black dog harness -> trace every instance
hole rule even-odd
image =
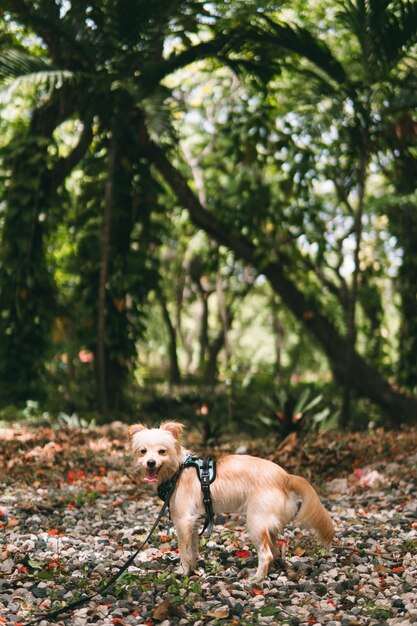
[[[208,538],[213,530],[214,516],[210,490],[210,484],[216,479],[216,461],[210,457],[206,457],[201,459],[191,454],[189,454],[183,462],[180,467],[171,480],[165,482],[160,484],[157,489],[158,495],[163,501],[167,500],[168,494],[171,495],[179,478],[182,469],[189,467],[195,467],[201,486],[204,506],[206,514],[204,526],[200,534],[204,533]]]

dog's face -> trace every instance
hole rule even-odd
[[[137,465],[146,482],[163,482],[171,478],[180,465],[182,458],[182,448],[179,442],[179,436],[183,428],[182,424],[175,422],[165,422],[158,428],[148,428],[144,425],[140,424],[133,425],[129,427],[129,435],[133,454]]]

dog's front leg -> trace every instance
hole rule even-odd
[[[173,519],[174,524],[177,534],[179,552],[181,565],[186,576],[197,567],[198,551],[198,532],[196,528],[196,520],[191,517],[180,516]]]

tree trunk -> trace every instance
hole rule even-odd
[[[199,348],[199,372],[203,374],[206,365],[207,357],[209,350],[208,323],[209,314],[208,301],[209,293],[200,290],[200,294],[201,298],[200,302],[202,307],[200,319]]]
[[[201,205],[184,178],[173,166],[161,149],[154,145],[149,145],[149,153],[155,165],[178,198],[187,209],[194,224],[205,231],[219,243],[228,247],[249,264],[260,269],[283,302],[294,315],[311,332],[323,349],[329,361],[330,366],[337,381],[342,384],[346,377],[348,365],[346,358],[348,347],[346,338],[341,335],[331,321],[321,313],[319,303],[311,294],[307,295],[290,279],[286,268],[290,266],[289,260],[282,253],[280,261],[265,261],[265,257],[259,257],[253,244],[242,236],[234,233]],[[417,399],[400,392],[390,385],[379,372],[365,361],[361,355],[354,351],[353,358],[351,386],[359,396],[366,397],[389,413],[393,421],[400,423],[417,419]]]
[[[111,137],[108,158],[108,168],[102,226],[101,249],[98,296],[97,305],[97,342],[96,365],[98,388],[98,396],[100,412],[104,420],[108,422],[109,414],[107,387],[108,374],[107,369],[106,344],[106,331],[107,285],[109,270],[110,244],[110,235],[113,205],[114,201],[115,169],[117,154],[117,134],[114,130]]]
[[[210,387],[214,387],[216,383],[218,370],[217,365],[218,357],[222,349],[225,345],[225,336],[223,330],[220,330],[215,338],[208,347],[208,351],[207,358],[205,365],[203,378],[205,385]]]
[[[229,333],[230,325],[232,321],[233,317],[230,310],[230,307],[227,307],[225,303],[224,293],[222,281],[220,274],[218,273],[216,276],[216,289],[218,301],[219,311],[222,326],[222,330],[224,338],[223,344],[224,344],[226,359],[226,365],[228,366],[231,356],[231,352],[229,340]]]
[[[362,238],[362,233],[367,171],[368,159],[365,147],[360,156],[358,192],[358,200],[354,222],[355,249],[354,250],[352,283],[348,300],[347,319],[347,353],[346,358],[347,362],[346,371],[343,382],[343,390],[342,403],[340,417],[340,424],[342,428],[346,428],[350,419],[350,412],[352,385],[353,365],[357,338],[356,315],[357,304],[360,273],[360,253]]]
[[[272,295],[270,301],[272,320],[272,328],[274,337],[275,351],[274,373],[274,377],[277,381],[281,374],[281,363],[282,353],[284,345],[284,335],[285,337],[284,328],[278,314],[278,308],[276,300],[276,296]]]
[[[411,200],[396,206],[389,207],[388,213],[392,232],[395,236],[403,253],[397,279],[397,285],[401,301],[400,310],[399,349],[398,377],[401,384],[410,389],[417,389],[417,258],[416,254],[417,246],[417,204]],[[392,174],[392,181],[398,193],[410,195],[417,189],[417,159],[410,148],[415,142],[414,127],[412,132],[396,138],[393,148],[400,155],[393,158],[394,170]]]
[[[398,376],[401,384],[410,389],[417,389],[417,258],[416,254],[417,246],[417,205],[410,205],[402,207],[400,219],[401,226],[395,230],[400,245],[404,251],[398,274],[398,288],[401,300],[401,320],[399,332],[399,353]]]
[[[159,284],[156,288],[156,295],[161,307],[163,318],[167,329],[169,345],[168,347],[169,361],[169,381],[171,385],[181,384],[181,375],[178,361],[177,348],[177,340],[176,331],[171,319],[168,309],[166,299]]]
[[[226,365],[228,365],[231,354],[231,349],[228,340],[228,333],[232,326],[234,318],[234,312],[231,304],[227,305],[224,299],[223,287],[219,285],[220,279],[218,275],[217,280],[217,288],[219,296],[219,315],[221,324],[221,328],[212,342],[208,344],[208,357],[205,365],[204,378],[205,384],[209,386],[214,387],[217,381],[218,367],[217,363],[220,352],[224,347],[226,354]],[[235,294],[234,302],[237,298],[242,301],[252,287],[252,283],[248,283],[240,292]]]

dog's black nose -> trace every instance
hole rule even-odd
[[[154,468],[156,465],[156,461],[154,460],[148,460],[147,462],[147,466],[150,468]]]

